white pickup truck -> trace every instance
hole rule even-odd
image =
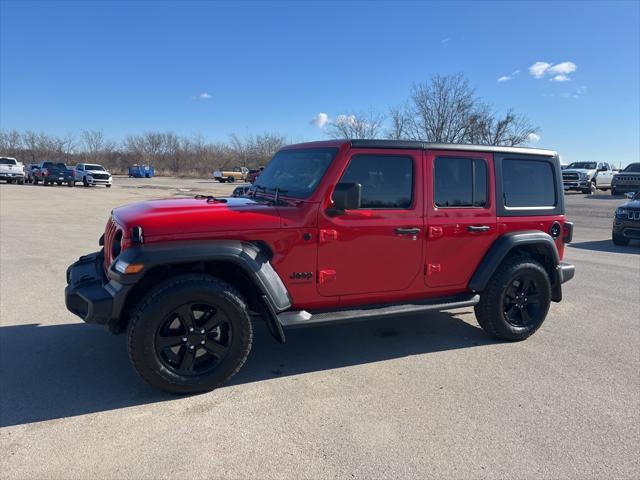
[[[24,184],[24,167],[22,163],[11,157],[0,157],[0,180],[4,180],[8,183],[13,183],[14,181],[19,184]]]
[[[574,162],[567,166],[562,172],[564,190],[578,190],[586,194],[592,194],[599,190],[607,190],[611,188],[611,184],[614,172],[610,165],[606,162]]]
[[[75,171],[75,182],[81,182],[86,187],[93,185],[104,185],[108,188],[110,188],[112,184],[112,176],[102,165],[84,163],[76,164]]]

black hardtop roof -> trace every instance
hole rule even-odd
[[[333,140],[310,142],[285,146],[284,149],[330,147],[341,147],[348,143],[351,148],[374,148],[397,149],[428,150],[472,151],[495,153],[543,156],[548,157],[556,157],[558,153],[552,150],[524,147],[513,147],[484,145],[441,143],[437,143],[418,141],[367,139],[344,140]]]

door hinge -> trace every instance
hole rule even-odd
[[[429,238],[437,238],[443,236],[443,227],[437,226],[430,226],[429,229]]]
[[[334,270],[320,270],[319,273],[318,278],[318,282],[321,284],[330,282],[335,281],[336,277],[336,271]]]
[[[428,264],[426,268],[427,272],[426,271],[427,275],[431,275],[435,273],[440,273],[441,271],[441,264]]]
[[[336,230],[332,229],[320,229],[319,234],[319,239],[320,243],[324,243],[337,240],[338,235]]]

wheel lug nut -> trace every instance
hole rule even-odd
[[[206,333],[205,332],[205,329],[201,329],[200,332],[202,334]]]
[[[203,340],[200,342],[203,346],[205,344],[205,340]]]
[[[185,337],[183,337],[182,340],[183,342],[187,342],[189,340]]]
[[[194,328],[189,328],[189,331],[192,332],[194,331]]]
[[[192,344],[190,347],[189,345],[189,349],[192,350],[195,348]]]

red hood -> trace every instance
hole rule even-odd
[[[228,198],[226,203],[222,202],[208,202],[203,199],[173,199],[146,201],[117,208],[112,212],[116,222],[124,227],[127,234],[133,226],[141,226],[145,238],[167,235],[175,237],[200,233],[230,231],[238,231],[280,228],[280,218],[277,208],[268,203],[260,202],[245,198]]]

